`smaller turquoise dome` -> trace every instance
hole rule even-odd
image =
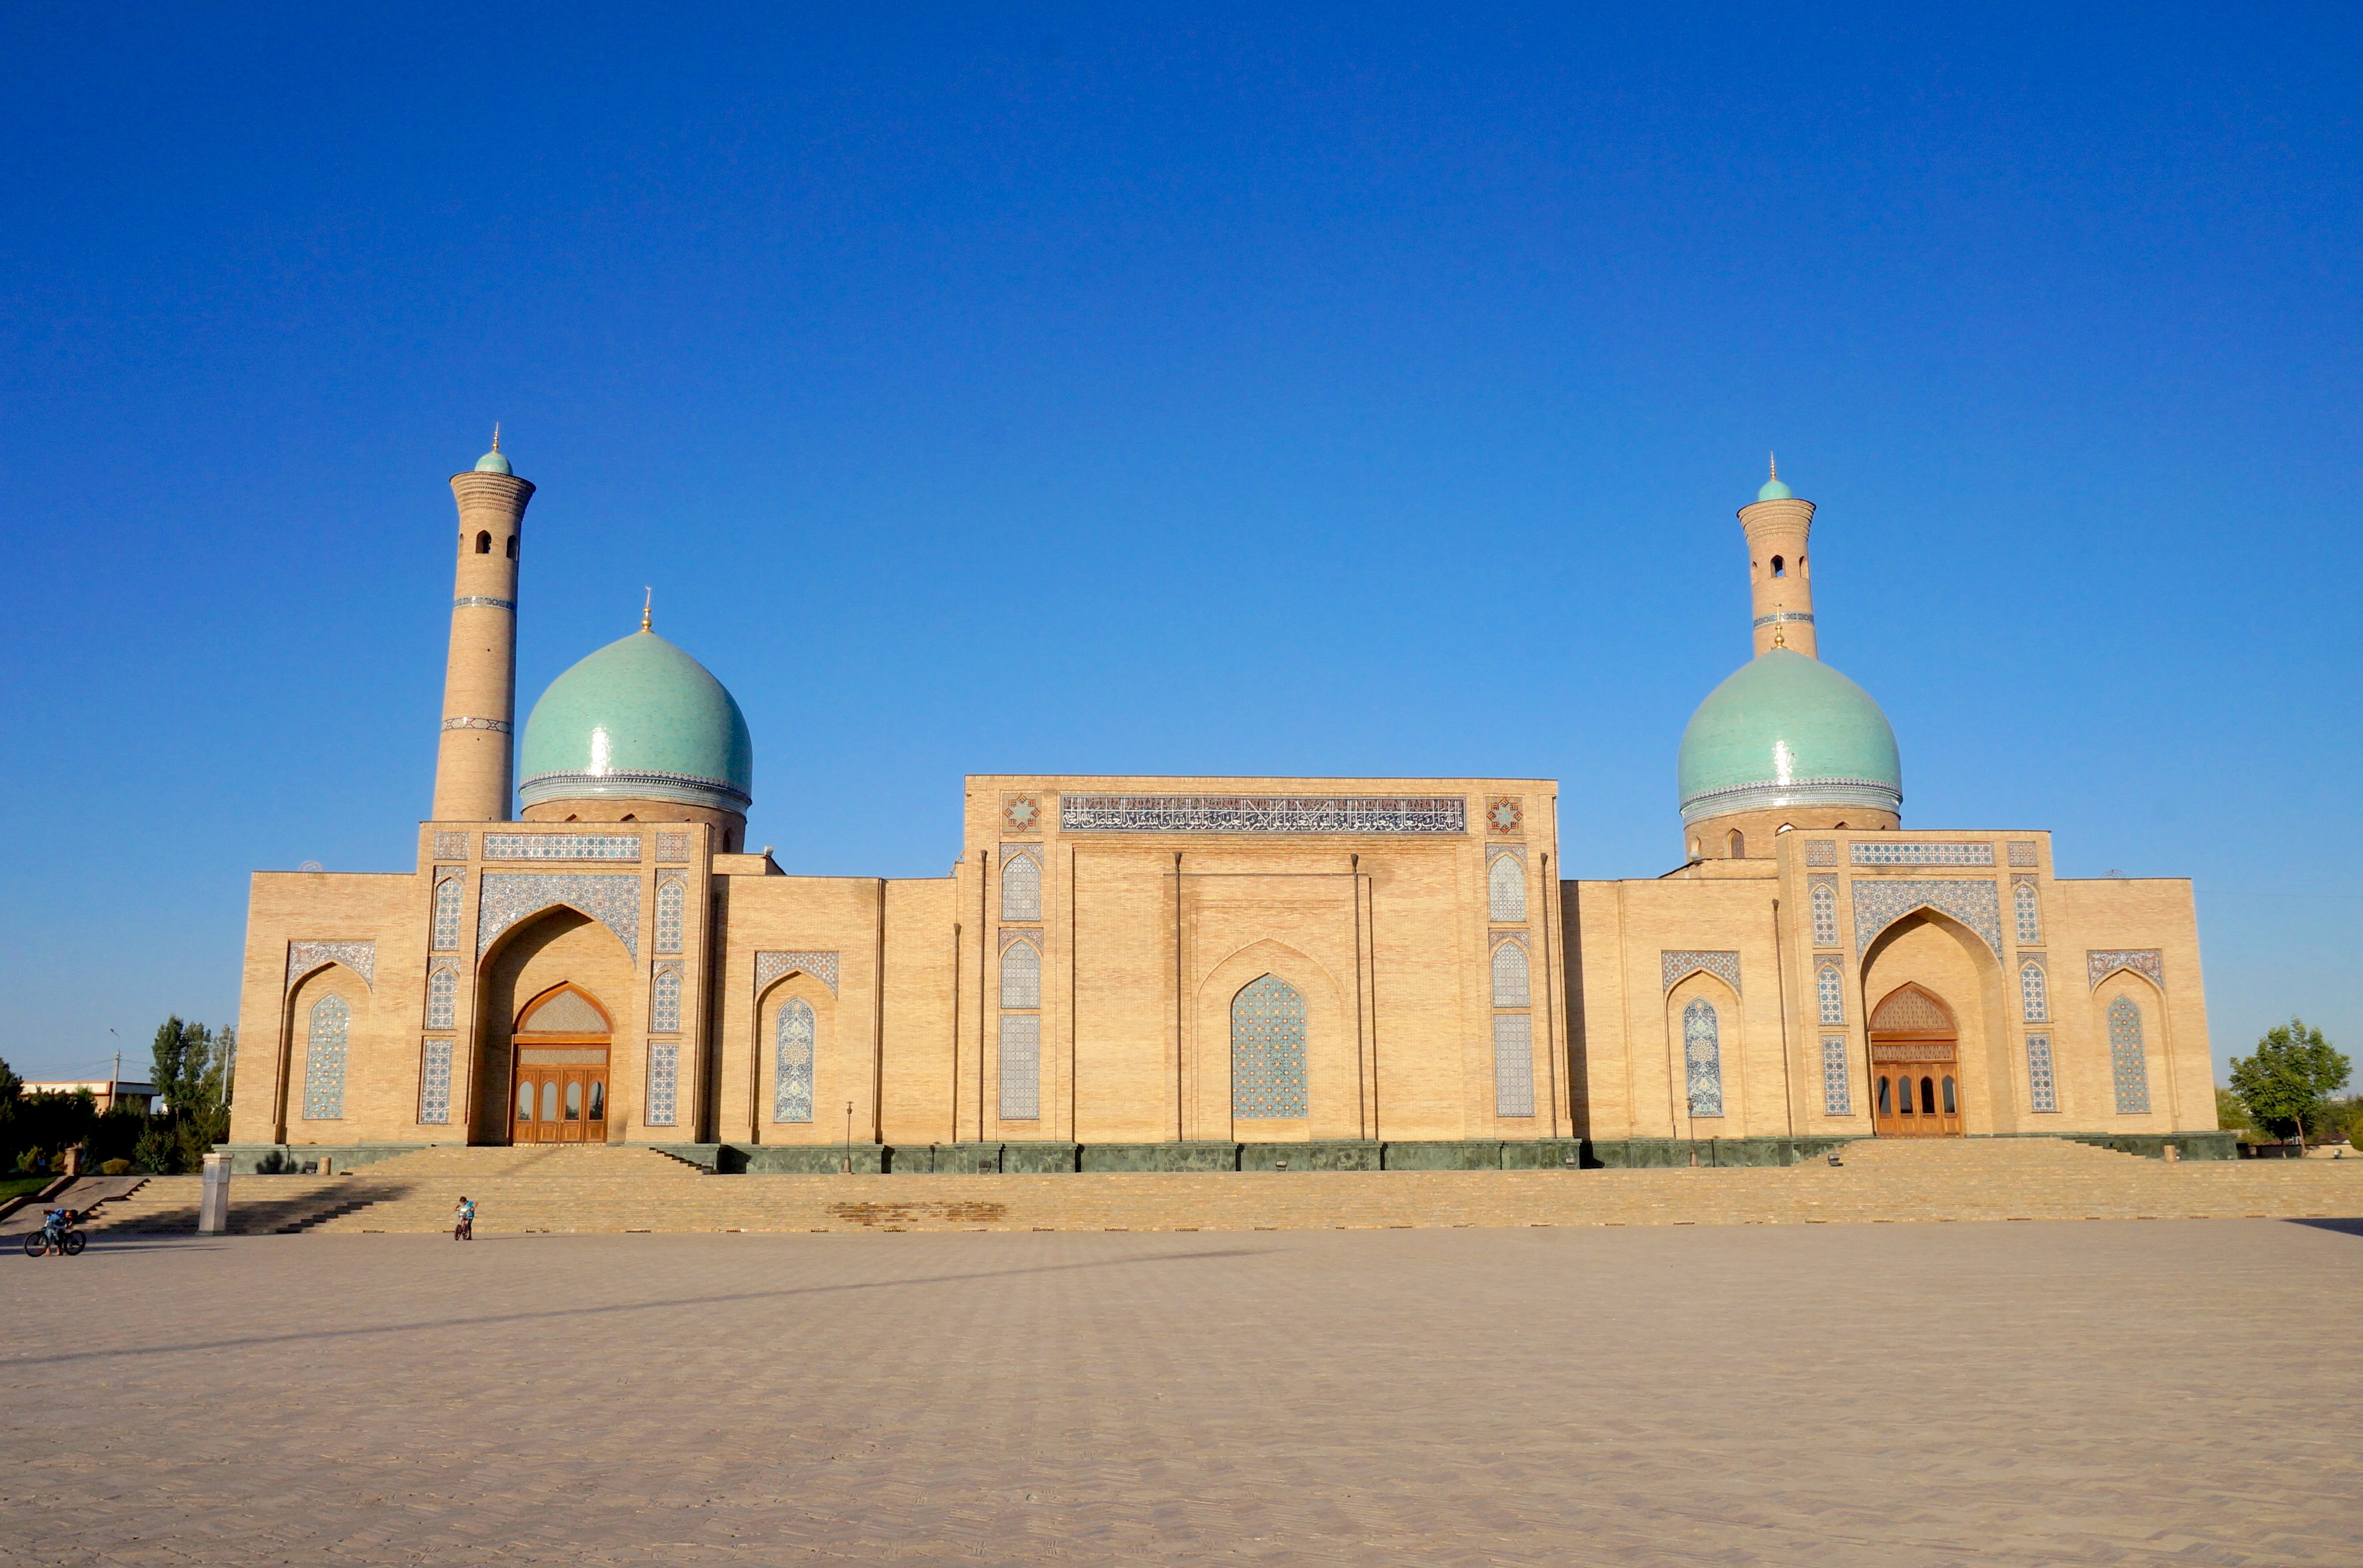
[[[518,796],[525,804],[602,797],[664,801],[744,813],[751,802],[752,745],[743,713],[727,690],[694,658],[661,636],[645,628],[585,657],[550,683],[527,718],[520,749]]]
[[[1819,660],[1783,646],[1758,655],[1721,683],[1698,707],[1683,734],[1678,765],[1680,804],[1684,823],[1731,812],[1820,804],[1898,812],[1902,798],[1900,759],[1892,726],[1874,700],[1851,679]]]
[[[508,475],[514,472],[507,458],[495,447],[479,458],[473,466],[473,471]]]
[[[1793,498],[1793,491],[1775,476],[1759,488],[1757,500],[1760,502]]]

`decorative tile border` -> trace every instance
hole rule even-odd
[[[471,730],[506,734],[512,733],[512,723],[508,721],[479,716],[456,715],[443,719],[440,728],[445,731]]]
[[[652,965],[651,973],[649,1029],[652,1033],[679,1033],[682,1030],[682,1007],[685,968],[682,959],[659,959]]]
[[[1523,798],[1514,796],[1494,796],[1486,798],[1485,814],[1486,829],[1489,835],[1508,836],[1522,835],[1524,831]]]
[[[1004,833],[1037,834],[1043,831],[1044,825],[1038,797],[1030,793],[1004,793],[1002,800],[1001,826]]]
[[[1806,839],[1804,843],[1803,863],[1808,867],[1836,867],[1838,863],[1836,840],[1826,839]]]
[[[598,920],[621,940],[631,955],[637,960],[641,882],[637,875],[614,875],[487,872],[483,876],[479,909],[478,954],[480,957],[501,933],[527,916],[561,904]]]
[[[660,832],[655,836],[655,856],[660,860],[686,861],[690,855],[691,834],[685,832]]]
[[[1861,954],[1884,929],[1922,906],[1950,916],[1969,926],[1986,941],[1999,959],[2002,946],[1998,886],[1993,880],[1928,879],[1905,881],[1856,880],[1850,889],[1856,930],[1856,948]]]
[[[1788,611],[1781,611],[1754,617],[1751,626],[1758,628],[1778,623],[1814,624],[1815,619],[1813,613]]]
[[[1821,1043],[1825,1095],[1825,1114],[1832,1117],[1851,1116],[1848,1041],[1843,1036],[1823,1036]]]
[[[647,1125],[670,1127],[677,1124],[677,1070],[680,1046],[674,1042],[650,1043],[648,1049],[648,1084],[645,1120]]]
[[[289,942],[287,955],[286,987],[291,989],[303,976],[327,963],[341,963],[357,973],[373,990],[374,941],[307,940]]]
[[[1867,840],[1850,844],[1851,862],[1857,866],[1940,866],[1989,867],[1994,864],[1993,847],[1991,844]]]
[[[422,1042],[419,1108],[418,1121],[425,1125],[448,1125],[450,1120],[450,1094],[453,1043],[450,1039],[430,1039]]]
[[[1696,972],[1704,972],[1724,979],[1737,995],[1741,990],[1739,955],[1735,951],[1688,950],[1661,950],[1663,991],[1670,992],[1681,980]]]
[[[483,858],[487,860],[525,861],[638,861],[641,852],[641,840],[638,834],[483,834]]]
[[[2111,974],[2122,969],[2144,976],[2163,990],[2162,949],[2142,950],[2087,950],[2089,988],[2093,989]]]
[[[1067,832],[1433,834],[1467,833],[1467,801],[1458,797],[1315,797],[1062,795],[1059,799],[1059,827]]]
[[[758,992],[776,979],[794,970],[802,970],[821,979],[834,996],[838,990],[838,953],[814,951],[759,951],[755,956],[754,984]]]
[[[492,596],[457,596],[453,602],[453,608],[481,607],[499,609],[515,612],[516,608],[516,602]]]
[[[465,861],[469,856],[469,834],[464,831],[449,831],[438,830],[433,836],[433,857],[438,860]]]

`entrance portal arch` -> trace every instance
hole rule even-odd
[[[1913,982],[1892,990],[1873,1010],[1869,1023],[1875,1131],[1881,1136],[1958,1136],[1962,1134],[1958,1025],[1951,1009],[1933,992]]]
[[[568,981],[537,995],[519,1010],[514,1032],[516,1067],[510,1100],[513,1143],[605,1143],[607,1137],[609,1060],[613,1028],[607,1012],[589,992]]]

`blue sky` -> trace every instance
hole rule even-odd
[[[954,858],[964,771],[1538,775],[1562,779],[1566,865],[1581,877],[1654,876],[1679,860],[1673,751],[1690,710],[1748,650],[1739,506],[1770,448],[1819,513],[1815,561],[1823,654],[1882,701],[1903,746],[1909,826],[2050,827],[2062,873],[2194,877],[2218,1058],[2294,1010],[2363,1046],[2363,906],[2348,857],[2357,748],[2358,14],[2351,7],[1010,7],[570,6],[17,8],[0,65],[0,369],[9,583],[1,776],[19,824],[0,909],[0,1055],[30,1075],[89,1072],[169,1011],[232,1018],[251,868],[405,869],[429,797],[450,571],[448,474],[472,462],[496,417],[535,499],[523,591],[520,702],[582,654],[630,630],[651,583],[660,627],[734,689],[758,743],[753,839],[801,871],[937,876]]]

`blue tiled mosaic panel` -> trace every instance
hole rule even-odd
[[[1060,828],[1067,832],[1114,832],[1424,834],[1467,833],[1466,801],[1461,798],[1384,797],[1174,797],[1079,794],[1060,796]]]
[[[2031,841],[2018,841],[2009,843],[2007,849],[2008,865],[2014,867],[2036,867],[2039,863],[2037,844]]]
[[[1836,840],[1807,839],[1804,843],[1804,864],[1809,867],[1835,867],[1838,864]]]
[[[1836,964],[1825,963],[1819,966],[1816,976],[1816,990],[1819,1010],[1819,1022],[1827,1025],[1845,1023],[1843,980],[1842,971]]]
[[[1812,889],[1810,901],[1812,939],[1814,945],[1825,947],[1838,945],[1837,903],[1836,888],[1823,883]]]
[[[812,1122],[815,1119],[815,1066],[816,1020],[811,1006],[799,999],[791,999],[781,1006],[775,1022],[774,1121],[782,1123]]]
[[[1041,955],[1031,942],[1019,941],[1011,944],[1003,952],[1000,962],[1000,1003],[1004,1008],[1035,1009],[1041,1005]]]
[[[683,975],[680,960],[658,963],[652,984],[651,998],[650,1028],[655,1032],[678,1032],[681,1028]]]
[[[2047,990],[2045,973],[2040,964],[2031,961],[2023,964],[2020,972],[2020,982],[2024,1022],[2047,1022]]]
[[[485,860],[605,860],[636,861],[640,857],[641,840],[638,835],[573,834],[487,834],[483,835],[483,856]]]
[[[2036,1113],[2057,1113],[2058,1108],[2050,1035],[2047,1034],[2029,1034],[2026,1039],[2031,1109]]]
[[[1513,941],[1497,944],[1492,954],[1491,970],[1492,1005],[1498,1008],[1524,1008],[1531,1005],[1531,981],[1528,956],[1522,944]]]
[[[755,966],[755,986],[758,992],[776,979],[793,971],[801,971],[818,977],[835,996],[838,988],[838,953],[830,951],[757,952]]]
[[[1723,1087],[1720,1066],[1718,1015],[1714,1006],[1703,998],[1690,1001],[1683,1013],[1684,1061],[1690,1115],[1693,1117],[1721,1117],[1724,1113]]]
[[[1039,1014],[1007,1014],[1001,1017],[999,1037],[999,1117],[1004,1121],[1037,1121],[1040,1113]]]
[[[424,1125],[447,1125],[450,1119],[450,1088],[453,1043],[448,1039],[427,1039],[423,1042],[418,1121]]]
[[[459,979],[455,966],[447,962],[436,964],[429,974],[426,1014],[426,1028],[446,1030],[456,1028],[456,999]]]
[[[286,983],[291,988],[300,977],[327,962],[339,963],[353,970],[368,984],[373,985],[374,942],[369,941],[332,941],[306,940],[289,943]]]
[[[2147,1114],[2150,1109],[2142,1021],[2139,1009],[2130,999],[2120,996],[2111,1002],[2107,1014],[2116,1110],[2118,1114]]]
[[[1506,1118],[1532,1118],[1535,1114],[1532,1027],[1529,1014],[1501,1014],[1493,1019],[1493,1067],[1496,1094],[1496,1116]]]
[[[523,919],[561,903],[599,921],[616,935],[632,956],[638,957],[640,882],[637,875],[527,873],[486,873],[483,878],[479,905],[478,953],[480,957],[502,933]]]
[[[677,1124],[677,1078],[679,1046],[675,1042],[650,1043],[648,1049],[648,1084],[646,1121],[649,1126],[672,1126]]]
[[[438,831],[433,834],[434,858],[440,860],[465,860],[468,856],[468,834],[463,831]]]
[[[435,891],[432,927],[432,950],[438,952],[457,952],[460,946],[463,887],[460,878],[451,877],[438,880]]]
[[[1264,976],[1240,990],[1232,1006],[1232,1077],[1234,1117],[1241,1119],[1294,1119],[1308,1115],[1305,1003],[1296,988],[1275,977]]]
[[[1691,972],[1703,971],[1723,979],[1736,994],[1740,989],[1739,955],[1734,951],[1683,950],[1666,950],[1661,952],[1661,972],[1663,989],[1669,991]]]
[[[339,1120],[347,1066],[349,1008],[340,997],[324,996],[310,1010],[306,1032],[305,1091],[303,1100],[304,1120]]]
[[[674,861],[687,860],[690,851],[691,834],[683,832],[660,832],[656,834],[655,855],[659,860]]]
[[[2016,939],[2022,944],[2036,944],[2042,941],[2038,900],[2036,889],[2030,883],[2021,883],[2014,888],[2013,894]]]
[[[683,948],[687,889],[683,878],[671,878],[661,881],[657,889],[654,930],[655,951],[660,954],[679,954]]]
[[[1041,864],[1033,853],[1014,850],[1004,845],[1002,889],[1002,918],[1005,920],[1034,922],[1042,919],[1043,874]]]
[[[1842,1036],[1824,1036],[1821,1043],[1825,1115],[1851,1116],[1848,1042]]]
[[[2163,989],[2162,950],[2088,950],[2088,984],[2095,989],[2103,978],[2120,967],[2143,976]]]
[[[1959,921],[1984,939],[1999,958],[2002,944],[1998,888],[1993,880],[1942,879],[1885,881],[1858,878],[1851,888],[1858,952],[1863,951],[1889,925],[1923,906]]]
[[[1851,862],[1858,866],[1991,866],[1995,863],[1991,844],[1910,841],[1854,841],[1851,845]]]
[[[1497,922],[1524,922],[1527,918],[1526,882],[1524,865],[1514,855],[1502,854],[1492,859],[1488,874],[1489,920]]]

